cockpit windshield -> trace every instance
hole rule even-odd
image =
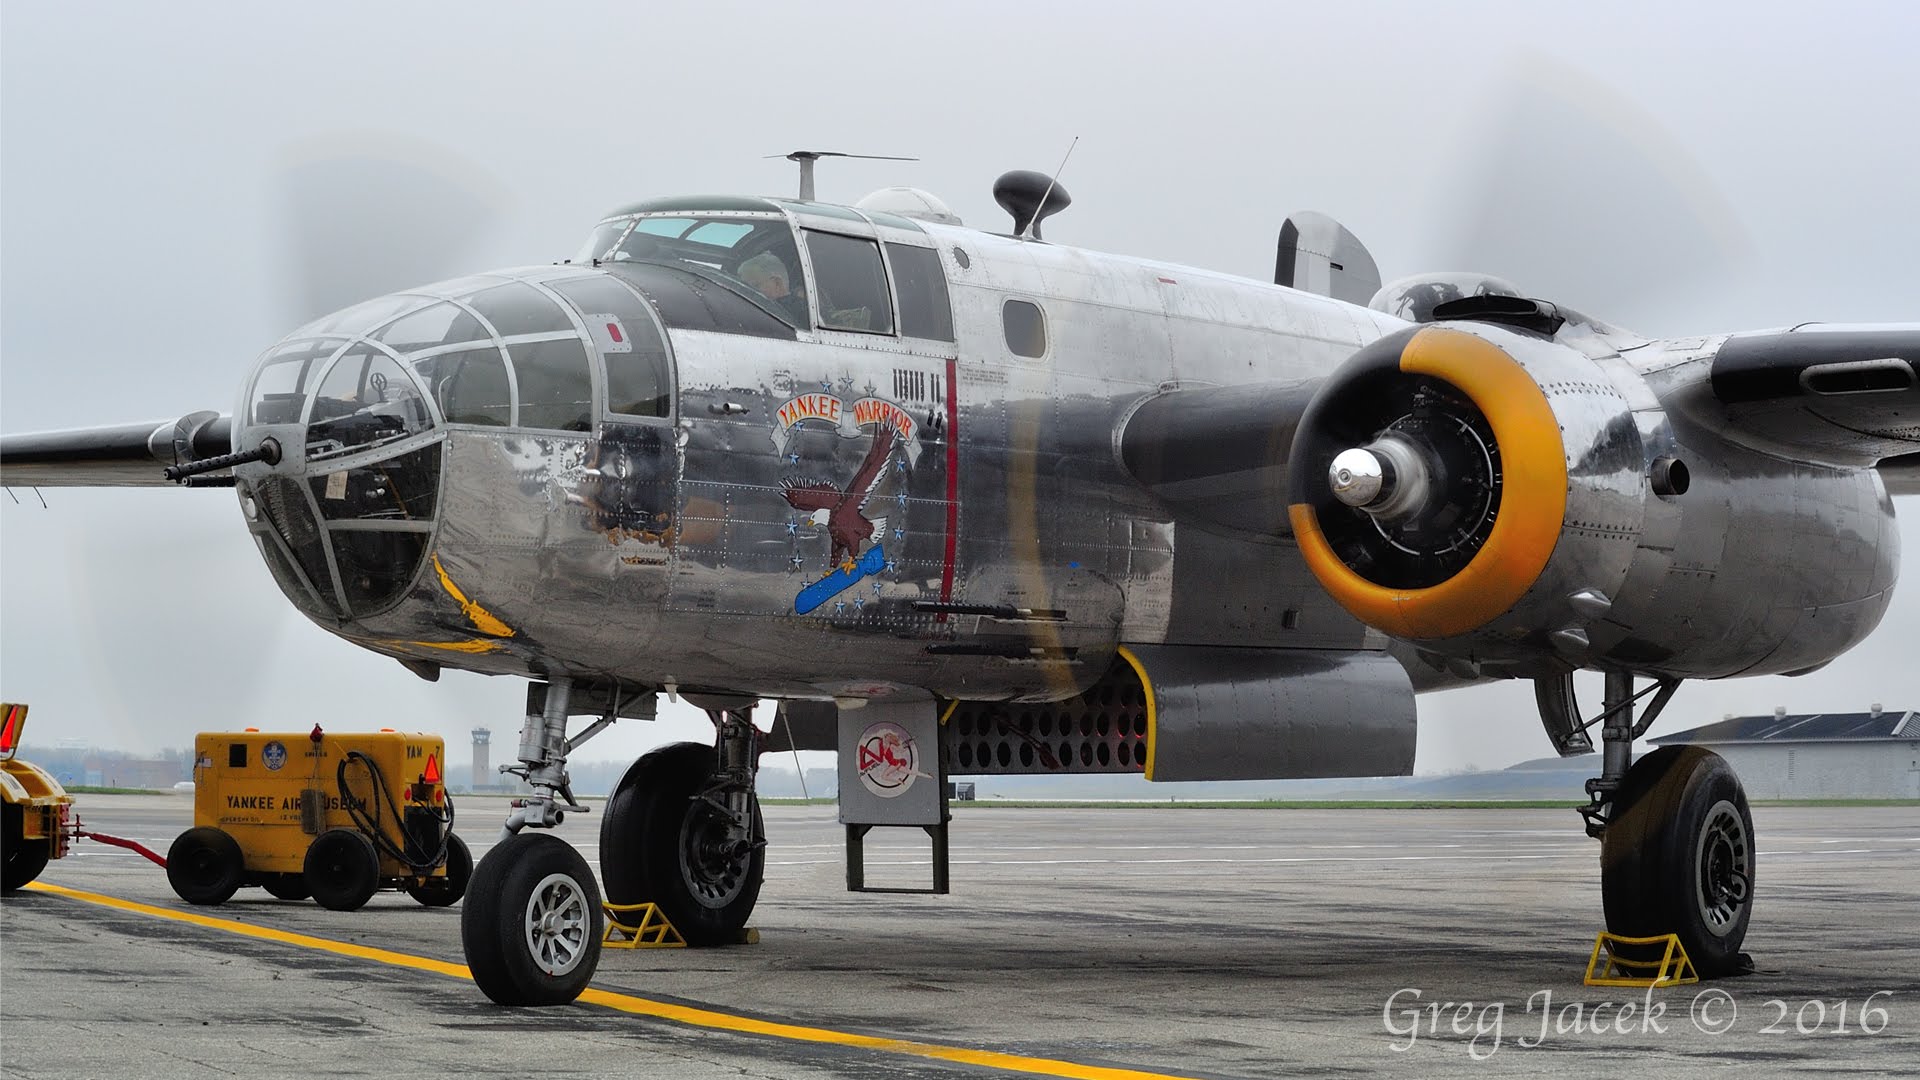
[[[578,261],[617,262],[633,261],[676,266],[724,283],[748,296],[796,327],[810,326],[804,278],[791,226],[783,215],[766,213],[749,216],[659,213],[610,219],[598,225],[579,254]]]

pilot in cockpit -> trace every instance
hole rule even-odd
[[[808,309],[804,291],[794,287],[787,266],[779,256],[771,252],[763,252],[739,264],[737,276],[745,283],[768,298],[776,308],[786,313],[795,324],[804,328],[809,325]]]

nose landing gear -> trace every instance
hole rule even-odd
[[[461,920],[462,945],[475,982],[488,997],[501,1005],[549,1005],[570,1003],[586,988],[598,964],[604,917],[593,872],[572,845],[548,833],[521,831],[556,827],[569,812],[587,812],[573,798],[565,765],[570,751],[613,722],[611,714],[570,741],[566,735],[571,681],[560,677],[533,689],[518,752],[521,765],[511,771],[527,780],[535,794],[516,801],[499,841],[474,869]]]

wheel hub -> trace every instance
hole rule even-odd
[[[578,966],[588,952],[591,917],[586,893],[570,875],[556,873],[546,876],[531,892],[525,914],[525,936],[530,955],[541,970],[550,975],[564,975]]]
[[[741,894],[748,876],[753,845],[739,842],[730,837],[726,818],[709,805],[694,803],[683,823],[681,842],[681,870],[683,878],[694,898],[707,907],[724,908]]]
[[[1697,898],[1700,913],[1707,927],[1717,934],[1723,934],[1732,928],[1751,895],[1752,851],[1745,824],[1733,804],[1723,800],[1711,807],[1705,817],[1696,848]]]

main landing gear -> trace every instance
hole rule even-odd
[[[1724,758],[1696,746],[1665,746],[1632,761],[1632,743],[1647,730],[1680,685],[1677,679],[1662,679],[1636,694],[1631,673],[1607,673],[1600,724],[1603,743],[1602,775],[1587,782],[1590,805],[1581,808],[1588,834],[1600,839],[1603,902],[1609,932],[1631,938],[1676,934],[1702,976],[1737,974],[1751,970],[1751,961],[1740,951],[1753,909],[1756,853],[1752,818],[1742,785]],[[1588,752],[1592,747],[1573,701],[1571,675],[1536,683],[1542,720],[1562,755]],[[1635,719],[1634,706],[1648,693],[1655,695]]]
[[[688,697],[705,709],[717,728],[714,747],[682,742],[652,751],[633,765],[609,800],[601,825],[601,866],[610,903],[655,902],[691,946],[736,942],[759,894],[764,870],[764,832],[755,789],[761,735],[751,723],[752,698]],[[477,865],[462,914],[462,942],[474,981],[489,998],[502,1005],[542,1005],[570,1003],[587,987],[598,964],[604,928],[602,897],[590,867],[574,848],[551,834],[523,830],[553,828],[569,813],[587,812],[573,798],[565,765],[568,753],[612,723],[619,704],[575,738],[565,737],[571,681],[557,678],[534,691],[518,751],[521,766],[510,770],[534,787],[534,794],[517,802],[498,843]]]

